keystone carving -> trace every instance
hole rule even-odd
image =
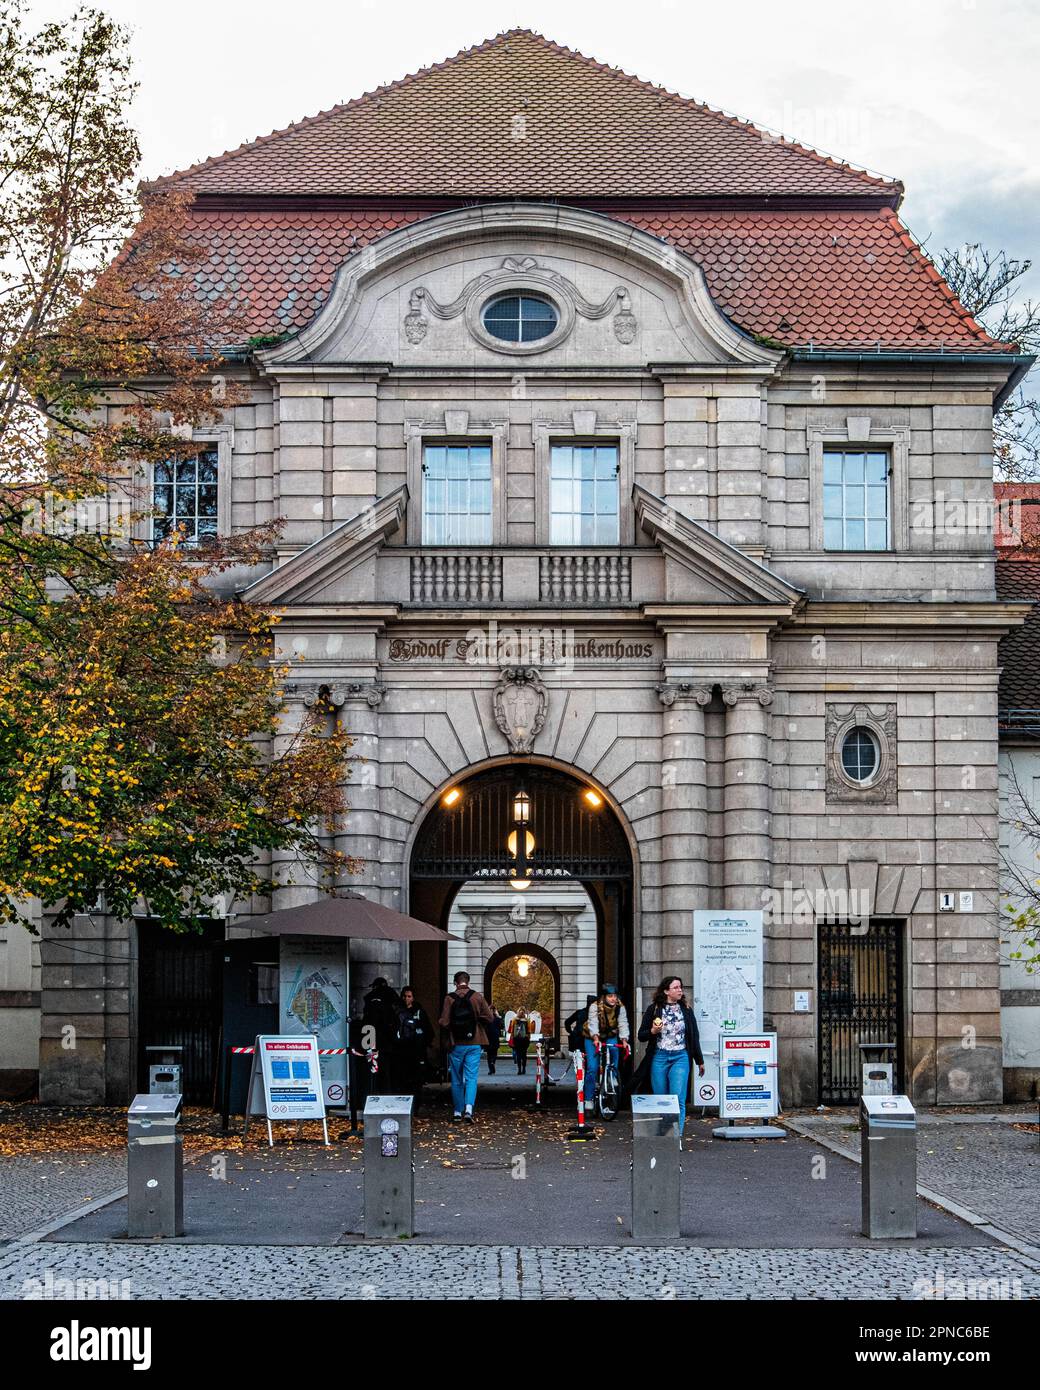
[[[511,667],[503,670],[494,691],[493,708],[497,725],[508,741],[511,752],[515,754],[531,753],[536,739],[544,726],[548,711],[548,694],[535,667]]]

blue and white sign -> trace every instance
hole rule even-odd
[[[693,1006],[705,1062],[705,1075],[694,1077],[693,1093],[695,1105],[709,1107],[720,1106],[721,1085],[717,1039],[721,1033],[761,1033],[763,1021],[762,990],[763,966],[763,914],[761,910],[729,911],[720,909],[694,911],[693,974]]]

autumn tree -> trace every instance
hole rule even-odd
[[[236,564],[254,564],[270,551],[271,530],[204,541],[175,530],[153,543],[143,482],[150,464],[190,453],[192,429],[210,424],[237,399],[228,351],[243,338],[234,303],[201,303],[192,293],[192,269],[205,254],[191,239],[189,207],[183,197],[152,197],[141,207],[133,188],[140,150],[126,115],[133,91],[125,32],[91,8],[29,33],[21,4],[0,4],[0,616],[0,894],[0,915],[16,919],[34,895],[62,921],[104,899],[107,911],[126,917],[139,905],[171,927],[205,914],[217,895],[266,891],[263,855],[299,860],[324,887],[356,866],[333,849],[330,828],[342,814],[347,733],[324,731],[313,718],[290,734],[283,724],[271,615],[229,598],[221,578]]]
[[[955,249],[947,248],[940,254],[939,269],[966,309],[997,341],[1018,344],[1025,354],[1040,354],[1040,305],[1020,296],[1021,281],[1031,269],[1032,261],[1015,259],[1002,250],[993,252],[975,242]],[[1032,374],[1010,394],[994,416],[994,458],[996,474],[1001,480],[1026,481],[1040,478],[1040,401]]]

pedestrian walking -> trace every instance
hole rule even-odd
[[[455,990],[446,996],[438,1024],[448,1032],[449,1063],[454,1119],[472,1123],[477,1094],[480,1054],[488,1043],[486,1028],[492,1017],[490,1008],[483,996],[470,988],[468,972],[458,971],[454,977]]]
[[[647,1043],[647,1052],[633,1080],[633,1090],[648,1077],[654,1095],[673,1094],[679,1098],[681,1135],[685,1126],[686,1108],[692,1065],[696,1063],[700,1076],[704,1075],[704,1064],[695,1017],[684,992],[682,978],[673,976],[664,979],[644,1015],[638,1033],[639,1040]]]
[[[530,1042],[530,1024],[526,1010],[521,1008],[514,1016],[510,1026],[508,1044],[512,1048],[517,1076],[526,1074],[527,1059]]]
[[[394,1074],[400,1093],[414,1095],[413,1113],[418,1113],[422,1097],[422,1089],[426,1078],[428,1050],[433,1040],[433,1027],[426,1012],[417,1000],[412,986],[404,985],[401,991],[397,1015],[397,1027],[393,1048]]]
[[[489,1075],[495,1075],[497,1059],[504,1022],[501,1014],[495,1006],[491,1005],[492,1020],[487,1026],[488,1045],[486,1051],[488,1070]]]

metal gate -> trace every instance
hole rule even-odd
[[[148,921],[138,922],[138,1088],[145,1092],[148,1087],[148,1046],[180,1046],[182,1051],[184,1097],[188,1103],[212,1103],[221,1019],[221,988],[223,924],[206,926],[202,932],[175,932]]]
[[[855,1104],[861,1095],[861,1043],[896,1042],[895,1087],[901,1091],[903,1074],[902,979],[902,924],[894,921],[871,921],[866,931],[855,933],[848,923],[818,923],[819,1087],[820,1103],[842,1105]]]

